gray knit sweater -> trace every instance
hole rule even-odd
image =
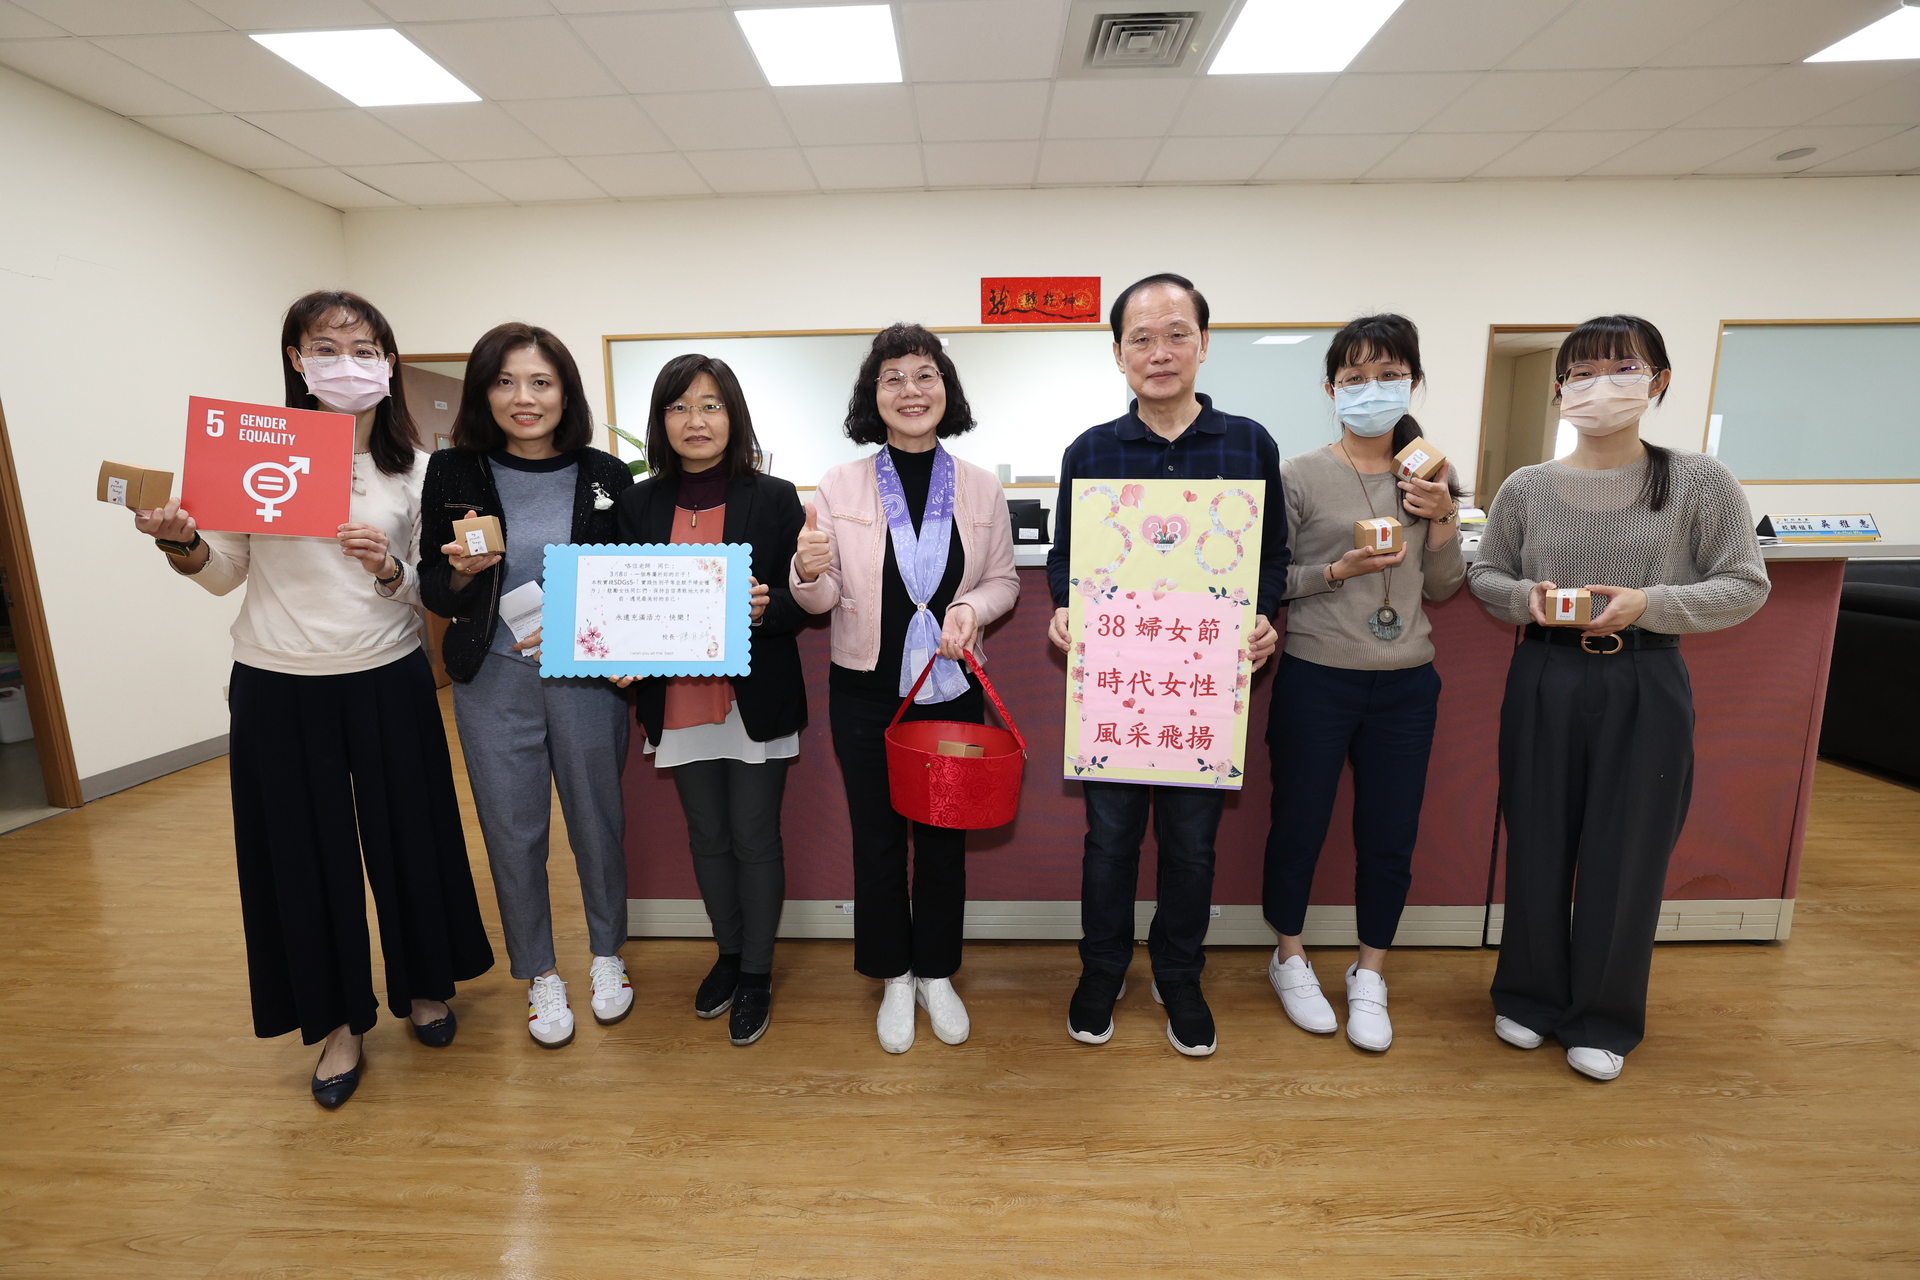
[[[1762,607],[1771,587],[1743,492],[1733,474],[1718,460],[1702,454],[1672,451],[1669,500],[1660,512],[1652,512],[1640,497],[1646,466],[1645,458],[1623,467],[1596,471],[1574,469],[1556,460],[1523,468],[1508,477],[1497,494],[1467,583],[1494,618],[1521,625],[1529,620],[1527,597],[1535,582],[1550,581],[1560,587],[1613,586],[1645,589],[1648,606],[1636,625],[1648,631],[1679,634],[1719,630],[1745,621]]]

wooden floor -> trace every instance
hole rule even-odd
[[[1650,1038],[1610,1086],[1573,1075],[1552,1047],[1524,1054],[1490,1035],[1491,951],[1405,950],[1390,971],[1397,1044],[1382,1057],[1296,1031],[1280,1017],[1256,949],[1216,949],[1207,976],[1222,1047],[1209,1061],[1177,1057],[1140,981],[1124,1000],[1108,1047],[1075,1045],[1063,1030],[1077,964],[1071,944],[971,944],[961,979],[975,1031],[964,1047],[943,1046],[924,1027],[911,1053],[886,1056],[873,1037],[876,986],[853,975],[845,942],[782,944],[772,1031],[743,1051],[689,1008],[711,944],[636,940],[625,949],[639,992],[633,1016],[613,1029],[584,1023],[572,1048],[543,1052],[524,1033],[524,996],[504,965],[461,991],[457,1045],[430,1051],[389,1018],[368,1036],[368,1080],[344,1110],[324,1113],[306,1095],[315,1050],[250,1036],[222,761],[214,761],[0,838],[0,924],[11,947],[0,1020],[0,1275],[63,1277],[1074,1277],[1913,1277],[1920,1267],[1920,794],[1823,763],[1791,942],[1667,945],[1656,954]],[[585,979],[584,931],[570,868],[554,877],[563,974]],[[1349,956],[1330,950],[1317,963],[1334,982]]]

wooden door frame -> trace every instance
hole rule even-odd
[[[4,564],[13,602],[10,618],[49,806],[79,808],[84,802],[49,633],[45,620],[38,577],[3,408],[0,404],[0,564]]]
[[[1569,333],[1578,325],[1568,323],[1564,324],[1490,324],[1488,330],[1479,433],[1475,457],[1476,471],[1473,494],[1475,506],[1482,510],[1490,510],[1494,494],[1484,492],[1484,476],[1480,474],[1486,454],[1487,424],[1487,408],[1490,402],[1491,384],[1497,341],[1502,335],[1537,333]]]

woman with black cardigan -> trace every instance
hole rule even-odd
[[[560,1048],[573,1040],[575,1022],[554,955],[547,873],[551,788],[557,783],[582,892],[591,943],[592,1012],[603,1026],[625,1018],[634,998],[619,949],[628,940],[621,776],[629,734],[625,698],[603,679],[540,677],[538,631],[518,642],[500,619],[501,596],[543,578],[545,545],[613,542],[615,499],[633,483],[626,464],[590,446],[592,417],[575,362],[563,344],[547,330],[511,322],[483,334],[469,358],[452,448],[432,456],[424,483],[420,576],[423,604],[451,621],[442,645],[443,661],[453,681],[456,719],[492,873],[513,975],[529,982],[529,1035],[544,1048]],[[472,555],[452,536],[453,521],[479,514],[499,518],[506,552]]]
[[[655,473],[625,493],[619,504],[619,532],[623,543],[750,543],[752,571],[751,673],[740,677],[652,677],[639,682],[636,711],[657,767],[672,769],[688,826],[695,872],[720,952],[695,996],[696,1015],[711,1019],[730,1009],[729,1038],[735,1046],[751,1045],[764,1034],[770,1019],[771,962],[784,899],[784,870],[780,818],[787,768],[798,753],[798,734],[807,722],[807,698],[795,635],[809,619],[788,590],[787,571],[805,515],[793,484],[755,470],[756,442],[748,408],[733,371],[721,360],[690,353],[668,362],[655,381],[648,421],[648,455]]]

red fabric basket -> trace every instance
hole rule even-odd
[[[891,802],[897,813],[928,825],[962,829],[986,829],[1011,823],[1017,811],[1027,744],[971,651],[965,651],[966,659],[1007,728],[942,720],[900,721],[933,667],[931,658],[897,712],[885,735]],[[981,745],[985,754],[975,757],[940,755],[937,746],[943,741]]]

